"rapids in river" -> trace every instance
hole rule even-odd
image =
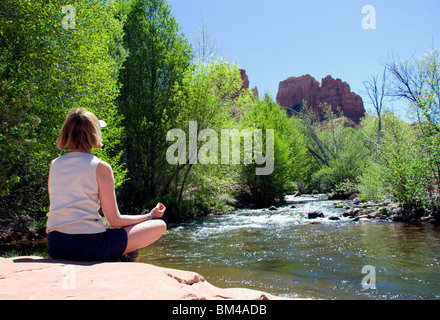
[[[212,284],[222,288],[241,287],[254,289],[285,297],[323,299],[440,299],[440,228],[429,224],[414,225],[378,220],[355,222],[341,216],[345,209],[334,206],[342,201],[323,200],[318,196],[286,196],[287,203],[274,212],[264,209],[239,209],[233,214],[198,217],[169,228],[164,236],[156,243],[141,251],[138,261],[151,263],[160,266],[194,271],[203,275]],[[306,213],[317,210],[324,213],[324,218],[309,220]],[[338,221],[329,220],[330,215],[341,217]]]

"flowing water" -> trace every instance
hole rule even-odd
[[[261,210],[238,210],[234,214],[196,218],[169,229],[159,241],[141,252],[138,261],[146,262],[161,266],[194,271],[200,273],[212,284],[222,288],[241,287],[261,290],[278,296],[323,299],[440,299],[440,228],[429,225],[417,226],[382,221],[364,222],[353,222],[341,216],[344,210],[334,206],[337,201],[319,200],[313,197],[287,197],[288,204],[275,211]],[[315,210],[323,211],[326,217],[313,220],[320,223],[311,225],[306,213]],[[333,221],[326,219],[332,215],[340,216],[341,220]]]

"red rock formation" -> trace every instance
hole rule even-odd
[[[291,108],[296,111],[300,111],[303,99],[321,115],[320,103],[326,102],[331,105],[334,112],[339,105],[346,117],[358,123],[365,113],[363,102],[360,96],[352,92],[348,83],[344,82],[340,79],[333,79],[330,75],[323,79],[321,84],[308,74],[300,77],[291,77],[279,83],[279,88],[276,100],[282,107]]]
[[[245,69],[240,69],[240,74],[243,84],[237,96],[244,90],[249,89],[249,79]],[[257,99],[259,95],[259,93],[257,87],[255,87],[251,89],[251,91]]]
[[[240,75],[243,82],[242,90],[249,89],[249,79],[247,73],[246,75],[246,70],[242,69],[240,69]]]
[[[0,258],[0,299],[26,300],[30,299],[39,300],[53,299],[58,300],[121,300],[125,299],[136,300],[220,300],[224,299],[245,300],[272,300],[285,298],[273,296],[267,293],[252,289],[238,288],[223,289],[213,286],[203,278],[200,274],[188,271],[164,268],[142,263],[112,263],[78,262],[50,259],[43,259],[39,257],[18,257],[14,258]]]

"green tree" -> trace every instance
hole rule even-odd
[[[440,96],[440,52],[439,48],[433,48],[422,57],[405,60],[395,57],[389,60],[386,67],[390,77],[390,95],[410,103],[409,116],[414,122],[410,127],[397,121],[393,121],[399,124],[388,129],[388,138],[386,142],[378,144],[379,155],[377,165],[384,170],[388,170],[390,182],[383,184],[392,190],[391,194],[410,208],[422,207],[432,212],[440,220],[439,207],[438,203],[440,199],[440,150],[439,146],[440,134],[440,114],[439,110]],[[364,191],[367,195],[376,186],[370,172],[364,177],[363,182]],[[375,188],[382,191],[384,188]],[[387,157],[381,157],[382,153]]]
[[[241,181],[249,186],[251,194],[251,201],[259,205],[269,205],[275,202],[283,201],[283,197],[290,189],[293,182],[298,181],[304,178],[307,171],[306,154],[306,149],[303,136],[298,127],[298,118],[287,118],[285,112],[274,102],[270,96],[266,95],[263,101],[256,102],[243,116],[240,122],[241,129],[250,129],[253,133],[254,144],[255,142],[255,129],[262,130],[263,151],[266,157],[266,166],[269,157],[267,141],[266,136],[271,129],[274,133],[273,147],[273,171],[269,174],[259,175],[255,174],[258,167],[264,167],[264,165],[256,163],[255,153],[251,164],[242,164]]]
[[[353,128],[339,109],[336,114],[332,110],[330,105],[324,103],[320,105],[323,116],[323,121],[316,115],[312,108],[305,105],[299,115],[302,131],[304,134],[307,147],[310,156],[311,168],[308,179],[310,188],[326,192],[336,191],[336,196],[340,197],[344,197],[356,191],[354,187],[366,164],[370,153],[369,143],[362,138],[362,132]]]
[[[125,200],[129,206],[140,207],[156,196],[166,194],[169,188],[165,174],[169,165],[166,161],[166,152],[168,144],[166,140],[167,131],[175,127],[179,111],[173,98],[176,93],[176,89],[183,79],[185,71],[189,68],[192,57],[191,49],[187,41],[181,33],[177,22],[170,12],[170,8],[164,0],[133,0],[128,8],[127,19],[124,26],[124,46],[129,52],[119,76],[121,86],[121,94],[117,101],[118,107],[123,116],[124,137],[123,141],[126,153],[124,158],[128,169],[128,176],[129,180],[125,183],[123,192]]]
[[[196,145],[188,143],[188,147],[184,152],[185,160],[174,165],[170,177],[174,181],[168,185],[174,186],[171,191],[176,197],[177,202],[180,203],[184,200],[192,199],[198,203],[201,209],[210,208],[211,204],[218,201],[219,194],[223,193],[227,186],[235,182],[236,174],[233,166],[222,164],[220,154],[221,130],[237,127],[238,118],[244,113],[244,106],[251,99],[251,93],[247,91],[240,92],[242,82],[238,66],[232,66],[222,60],[212,59],[208,62],[199,61],[194,64],[194,68],[187,70],[183,81],[175,97],[176,104],[180,111],[176,120],[177,124],[176,129],[182,130],[188,139],[196,139]],[[193,126],[193,132],[189,132],[189,123]],[[206,137],[201,136],[205,131]]]
[[[419,141],[420,133],[417,127],[413,127],[403,121],[392,113],[386,112],[382,118],[382,136],[380,141],[377,145],[377,149],[373,157],[374,162],[366,170],[361,179],[361,184],[360,191],[368,198],[377,200],[386,197],[392,197],[408,207],[421,206],[427,199],[427,191],[430,187],[432,177],[428,166],[429,162],[425,148]]]
[[[123,50],[115,41],[121,37],[122,25],[121,21],[115,18],[116,7],[113,1],[93,4],[85,0],[76,1],[74,6],[76,18],[75,28],[63,28],[65,1],[53,1],[5,0],[0,3],[0,116],[1,120],[0,137],[0,189],[1,203],[13,206],[2,212],[43,213],[47,207],[47,177],[49,161],[61,154],[54,144],[65,116],[73,107],[85,107],[107,122],[108,126],[103,135],[105,147],[99,152],[99,156],[114,165],[117,180],[119,184],[124,177],[124,171],[119,162],[120,153],[117,147],[120,135],[119,118],[113,102],[118,93],[116,74],[118,63],[123,57]]]

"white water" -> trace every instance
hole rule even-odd
[[[158,265],[200,272],[211,283],[220,287],[244,287],[256,289],[283,296],[327,299],[440,299],[440,229],[430,226],[419,227],[389,222],[353,222],[341,216],[344,210],[333,206],[339,201],[322,201],[309,197],[287,197],[288,204],[275,211],[256,209],[239,210],[234,214],[196,218],[170,229],[157,243],[141,252],[140,260]],[[361,286],[364,275],[361,269],[366,265],[372,265],[376,273],[376,289],[365,289]],[[312,220],[320,224],[311,224],[306,213],[317,210],[323,212],[325,217]],[[342,220],[332,221],[326,218],[336,214]]]

